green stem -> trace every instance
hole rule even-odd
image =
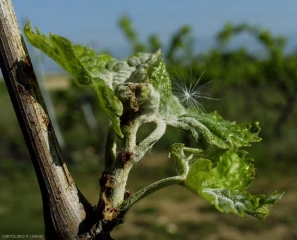
[[[153,146],[164,134],[166,130],[166,126],[165,122],[161,119],[156,118],[154,117],[150,117],[152,118],[147,118],[144,123],[149,122],[153,122],[156,124],[156,128],[154,130],[150,135],[140,142],[136,149],[136,153],[137,157],[133,159],[135,163],[141,160],[142,158]]]
[[[165,131],[166,125],[164,121],[160,120],[153,116],[142,116],[131,121],[130,125],[125,125],[121,127],[124,137],[121,142],[121,150],[116,157],[114,164],[110,165],[113,158],[114,151],[112,151],[113,146],[111,137],[107,143],[107,153],[106,166],[111,166],[104,173],[101,178],[101,188],[100,199],[97,208],[106,210],[105,219],[113,218],[112,217],[109,209],[117,209],[123,201],[125,194],[125,188],[129,173],[134,164],[138,162],[153,145],[157,141],[161,138]],[[136,137],[139,127],[146,122],[153,122],[157,125],[155,130],[137,146],[136,142]]]
[[[126,212],[137,202],[143,198],[165,187],[176,184],[182,184],[185,179],[184,178],[184,177],[179,176],[175,176],[173,177],[169,177],[158,181],[153,183],[150,185],[140,190],[133,194],[126,200],[125,200],[121,206],[122,211]]]
[[[108,133],[106,141],[105,154],[105,169],[112,167],[116,160],[117,141],[117,136],[112,125],[110,127],[109,125]]]

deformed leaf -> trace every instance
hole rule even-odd
[[[162,52],[158,51],[152,54],[146,53],[138,53],[128,57],[122,60],[113,59],[106,65],[106,69],[100,77],[104,79],[108,78],[112,80],[112,88],[115,89],[117,85],[126,82],[138,83],[142,83],[147,82],[148,73],[152,67],[158,60]]]
[[[220,139],[226,144],[227,144],[229,149],[242,147],[246,146],[250,146],[250,142],[258,142],[262,140],[257,136],[260,131],[259,123],[257,122],[245,124],[237,124],[236,122],[232,122],[224,120],[217,112],[210,113],[212,114],[201,113],[197,115],[191,116],[193,117],[209,129],[217,140]]]
[[[198,143],[199,148],[206,150],[211,147],[215,146],[222,149],[234,149],[246,146],[250,146],[250,142],[257,142],[261,140],[258,136],[260,130],[259,123],[239,124],[234,123],[236,122],[230,122],[225,120],[215,112],[208,114],[205,113],[193,114],[186,113],[188,114],[177,115],[166,121],[168,125],[179,128],[185,131],[191,135],[194,140]]]
[[[259,195],[258,197],[259,203],[257,207],[251,211],[246,213],[251,215],[260,219],[262,219],[268,216],[269,212],[268,208],[269,206],[273,206],[277,201],[281,199],[284,194],[285,193],[278,194],[280,193],[275,192],[273,193],[267,197],[264,196],[266,195]]]
[[[252,159],[245,158],[245,152],[243,151],[236,152],[232,151],[218,151],[215,156],[214,153],[211,159],[198,158],[191,167],[186,180],[186,184],[189,189],[193,191],[197,191],[197,187],[201,181],[202,182],[209,187],[220,188],[228,188],[232,189],[241,190],[246,189],[252,182],[254,178],[255,170],[252,163]],[[197,181],[197,177],[199,178]]]
[[[247,192],[246,189],[252,182],[254,178],[254,171],[255,171],[250,159],[245,158],[245,152],[241,151],[237,152],[229,150],[219,152],[210,159],[198,158],[190,168],[185,181],[184,184],[189,190],[199,195],[214,205],[219,211],[227,213],[233,213],[239,216],[242,216],[247,213],[261,219],[266,217],[269,213],[268,207],[274,205],[283,195],[275,193],[267,197],[265,195],[255,196]]]
[[[232,190],[224,188],[204,188],[200,193],[199,195],[203,197],[203,198],[211,203],[220,211],[226,213],[233,213],[237,215],[242,217],[246,211],[247,213],[249,209],[255,209],[258,205],[258,199],[247,192],[246,191],[236,190]]]
[[[204,188],[200,194],[202,197],[211,203],[220,211],[226,213],[233,213],[237,215],[242,217],[246,213],[260,219],[263,219],[269,215],[269,211],[268,207],[273,206],[277,201],[281,199],[284,193],[279,194],[275,192],[268,196],[263,195],[257,196],[252,195],[246,191],[229,189],[221,188],[223,189],[215,188]],[[273,201],[269,200],[273,198]]]
[[[170,154],[169,156],[174,159],[175,165],[175,169],[178,175],[181,176],[186,177],[188,173],[193,159],[203,151],[199,149],[185,147],[184,144],[180,143],[174,143],[170,148]]]

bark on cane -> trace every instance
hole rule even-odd
[[[73,239],[78,235],[83,233],[88,227],[89,216],[92,212],[92,207],[82,195],[77,188],[63,160],[61,152],[39,88],[33,68],[22,37],[12,4],[10,0],[0,0],[0,60],[1,68],[9,94],[33,162],[42,195],[45,225],[45,237],[48,239]]]

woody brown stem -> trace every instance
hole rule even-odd
[[[0,62],[1,68],[7,88],[32,160],[39,184],[42,196],[44,213],[45,229],[45,237],[48,239],[72,239],[86,229],[87,223],[86,219],[92,210],[91,206],[79,191],[76,186],[63,160],[60,147],[57,141],[43,98],[41,94],[31,61],[26,48],[15,14],[12,4],[10,0],[0,0]]]

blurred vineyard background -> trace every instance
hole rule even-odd
[[[271,216],[262,221],[249,217],[239,218],[232,215],[219,213],[202,200],[178,186],[165,189],[147,198],[135,206],[127,216],[126,223],[115,230],[113,236],[117,239],[227,239],[297,239],[297,183],[296,179],[297,167],[297,123],[297,51],[285,52],[286,40],[285,36],[274,36],[268,31],[257,26],[252,26],[246,23],[237,25],[228,22],[216,36],[216,46],[206,52],[196,53],[194,47],[195,40],[191,31],[191,26],[183,26],[178,29],[167,44],[161,42],[158,36],[153,34],[145,41],[141,41],[128,16],[122,16],[119,21],[119,26],[131,45],[131,53],[142,51],[153,52],[161,47],[171,78],[192,82],[201,78],[200,84],[207,87],[200,91],[214,100],[200,99],[205,112],[217,111],[226,119],[240,123],[259,121],[262,128],[260,135],[263,140],[249,149],[250,157],[255,159],[258,174],[251,192],[268,194],[275,190],[288,192],[283,198],[271,211]],[[93,204],[97,202],[99,187],[98,181],[103,166],[104,148],[108,119],[102,115],[93,90],[75,85],[67,74],[45,74],[45,85],[52,101],[61,135],[60,141],[62,145],[66,161],[75,180],[82,191]],[[26,146],[17,122],[4,82],[0,79],[0,234],[43,234],[42,204],[37,182]],[[134,191],[157,179],[173,174],[173,170],[167,157],[167,150],[172,143],[185,142],[190,145],[194,143],[181,132],[169,128],[167,134],[157,143],[156,147],[132,172],[128,188]],[[254,52],[245,46],[231,47],[233,39],[242,34],[251,36],[261,47],[260,51]],[[146,135],[150,126],[146,126],[140,134]]]

